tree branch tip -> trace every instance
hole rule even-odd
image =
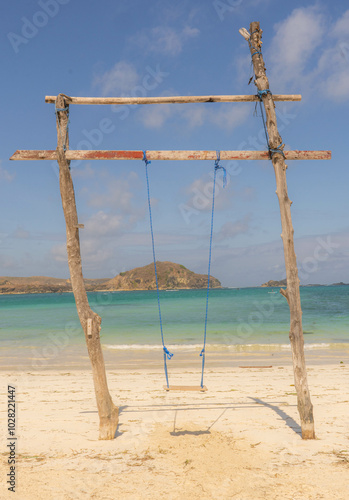
[[[245,28],[241,28],[240,27],[239,32],[247,41],[249,40],[251,36],[247,29]]]

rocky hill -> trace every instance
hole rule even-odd
[[[278,281],[271,280],[266,283],[262,284],[261,287],[282,287],[287,286],[287,280],[285,279]]]
[[[155,277],[153,264],[123,272],[111,279],[85,279],[86,291],[105,291],[128,290],[152,290],[156,289]],[[70,279],[63,279],[40,276],[33,277],[0,277],[0,294],[18,294],[41,293],[58,293],[71,292],[72,290]],[[157,262],[158,279],[160,289],[170,289],[205,288],[207,285],[207,275],[197,274],[187,269],[182,265],[170,262]],[[211,276],[210,284],[211,288],[216,288],[221,287],[219,280]]]
[[[17,294],[40,293],[56,293],[71,292],[72,290],[71,284],[69,279],[63,279],[40,276],[33,277],[0,277],[0,294]],[[109,279],[96,279],[98,280],[87,279],[85,280],[86,291],[94,291],[105,282]]]
[[[170,262],[157,262],[158,283],[160,289],[198,289],[207,287],[207,275],[194,273],[182,265]],[[152,290],[156,289],[155,277],[153,263],[145,266],[121,273],[114,278],[104,283],[98,290]],[[218,288],[222,285],[219,280],[211,276],[210,285],[211,288]]]

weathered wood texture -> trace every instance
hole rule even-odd
[[[153,97],[73,97],[65,96],[66,102],[70,104],[109,105],[135,105],[152,104],[175,103],[196,103],[219,102],[255,102],[259,100],[256,95],[211,95],[207,96],[175,96]],[[301,95],[281,95],[277,94],[273,96],[275,101],[301,101]],[[56,96],[45,96],[45,103],[54,103],[56,100]]]
[[[91,310],[89,305],[83,278],[80,248],[79,227],[73,183],[70,171],[70,163],[65,154],[64,147],[69,148],[69,138],[67,134],[68,109],[57,112],[57,157],[59,165],[59,175],[62,203],[66,224],[67,247],[68,261],[73,292],[80,321],[85,334],[88,352],[91,361],[95,391],[100,422],[99,439],[114,439],[118,423],[118,408],[114,406],[108,389],[103,356],[99,336],[101,320],[100,316]],[[57,108],[62,109],[68,107],[63,95],[58,95],[57,100]]]
[[[171,385],[169,386],[163,386],[166,391],[180,391],[184,392],[188,391],[203,392],[207,392],[208,390],[206,386],[175,386]]]
[[[294,243],[294,232],[291,215],[291,202],[288,196],[285,159],[281,153],[275,153],[272,157],[276,180],[277,192],[280,207],[282,230],[282,236],[286,268],[287,288],[281,292],[287,299],[290,310],[290,339],[292,351],[295,386],[297,394],[298,408],[301,421],[302,439],[315,439],[313,411],[307,379],[307,375],[304,352],[304,341],[302,325],[302,314],[300,296],[298,271]],[[269,89],[269,82],[266,75],[263,57],[261,53],[261,40],[262,30],[260,30],[259,22],[250,23],[251,38],[249,44],[255,75],[255,83],[259,91]],[[266,116],[266,122],[269,138],[269,147],[275,149],[283,143],[278,131],[275,109],[272,95],[267,93],[262,98]]]
[[[102,150],[71,150],[66,152],[66,160],[141,160],[143,157],[143,151],[124,151]],[[216,151],[146,151],[147,159],[151,160],[216,160],[217,156]],[[221,160],[269,160],[270,156],[269,151],[220,151],[220,156]],[[57,152],[54,150],[17,150],[10,159],[13,160],[57,160]],[[295,150],[291,151],[283,151],[287,160],[327,160],[331,159],[331,151],[306,151]]]

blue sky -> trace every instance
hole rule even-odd
[[[0,276],[69,276],[65,245],[65,230],[56,165],[50,161],[10,162],[9,158],[16,149],[56,149],[54,105],[44,103],[44,96],[62,92],[74,96],[130,96],[233,94],[255,94],[255,85],[247,83],[252,73],[248,45],[238,32],[241,27],[249,28],[250,21],[260,21],[263,32],[263,51],[272,93],[302,93],[302,102],[276,104],[279,128],[284,142],[290,149],[332,149],[332,161],[289,161],[287,175],[292,208],[296,250],[302,283],[349,282],[349,257],[347,123],[349,96],[349,9],[346,1],[282,2],[275,0],[203,0],[157,1],[123,0],[113,1],[51,0],[6,2],[0,22],[2,38],[1,64],[3,76],[0,171],[1,206],[0,239]],[[70,149],[206,149],[211,150],[266,149],[261,118],[252,103],[228,104],[204,104],[143,106],[136,107],[70,106]],[[79,219],[86,227],[80,232],[85,277],[111,277],[122,271],[150,263],[152,259],[143,162],[105,162],[72,162]],[[285,277],[279,210],[272,162],[242,161],[224,163],[228,170],[228,185],[217,187],[212,273],[226,286],[250,286]],[[213,162],[153,162],[149,167],[150,172],[157,259],[178,262],[197,272],[207,273]]]

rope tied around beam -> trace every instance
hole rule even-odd
[[[69,130],[69,126],[70,122],[69,117],[69,106],[67,106],[63,108],[57,108],[56,103],[58,101],[55,101],[55,113],[62,142],[63,147],[63,151],[66,152],[67,148],[66,146]],[[65,135],[63,139],[63,135],[60,123],[60,119],[58,113],[60,112],[66,112],[67,114],[67,121],[65,129]]]
[[[227,175],[226,168],[220,165],[220,152],[218,149],[216,152],[217,157],[215,161],[215,171],[219,170],[217,169],[222,169],[223,171],[223,189],[226,185],[227,181]]]
[[[269,90],[271,89],[263,89],[261,90],[257,90],[257,96],[259,97],[260,101],[262,101],[262,97],[265,95],[269,94],[272,95],[271,91]]]
[[[252,57],[258,54],[259,55],[260,55],[263,53],[257,49],[256,48],[252,46],[252,45],[251,43],[251,48],[255,50],[255,52],[251,54],[251,58]]]
[[[284,155],[283,146],[285,146],[281,143],[280,145],[275,148],[270,148],[270,145],[269,148],[269,152],[271,159],[273,158],[274,154],[278,153],[281,154],[285,159],[285,153]]]
[[[143,152],[143,157],[142,161],[144,161],[146,166],[152,163],[151,162],[151,161],[147,159],[146,153],[145,149]]]
[[[256,51],[251,54],[251,58],[256,55],[262,55],[262,52],[252,45],[251,39],[253,34],[260,31],[261,30],[257,29],[252,32],[251,31],[250,38],[249,37],[248,42],[250,49],[254,49],[252,50]]]

